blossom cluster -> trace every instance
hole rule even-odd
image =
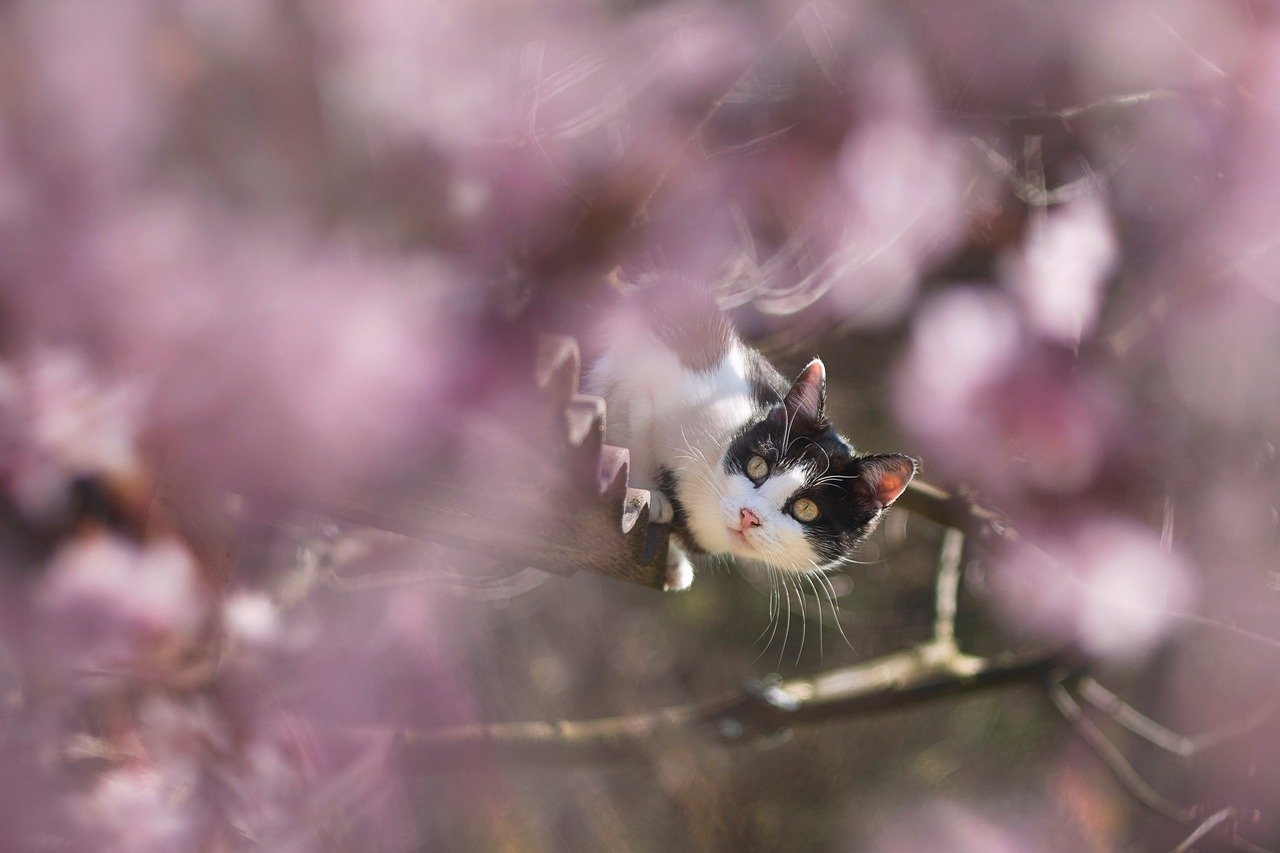
[[[440,644],[461,620],[438,584],[350,592],[324,572],[325,537],[281,536],[310,497],[394,482],[414,466],[457,456],[469,406],[502,384],[516,347],[506,327],[537,331],[564,303],[591,302],[609,279],[665,270],[664,281],[710,283],[747,335],[800,348],[849,333],[879,342],[875,360],[829,357],[834,388],[879,389],[901,445],[923,459],[925,478],[969,488],[1003,513],[1034,548],[1011,548],[983,570],[982,593],[1009,632],[1117,665],[1138,665],[1201,614],[1263,636],[1276,616],[1280,306],[1280,23],[1261,3],[1208,0],[725,2],[191,0],[13,0],[0,11],[0,848],[166,849],[233,847],[407,849],[429,842],[410,768],[366,727],[470,722],[476,715],[465,650]],[[1215,696],[1180,693],[1168,701],[1186,720],[1216,720]],[[1222,665],[1249,683],[1260,665],[1252,646]],[[248,484],[271,491],[271,507],[242,500]]]

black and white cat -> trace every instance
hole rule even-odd
[[[673,533],[664,588],[676,591],[690,586],[694,572],[686,553],[731,554],[790,572],[816,571],[842,562],[905,488],[917,469],[915,460],[902,454],[861,455],[837,432],[825,415],[825,367],[820,359],[811,360],[794,382],[789,382],[757,351],[744,343],[712,302],[686,290],[649,288],[629,296],[602,327],[600,357],[586,375],[586,389],[605,398],[607,406],[606,439],[631,451],[632,482],[651,491],[651,518],[671,522]]]

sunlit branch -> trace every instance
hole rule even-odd
[[[665,742],[702,734],[725,743],[740,743],[777,734],[794,726],[852,717],[925,702],[937,698],[1015,684],[1040,685],[1062,662],[1056,651],[982,657],[962,653],[955,640],[955,620],[964,546],[964,532],[948,527],[940,545],[933,637],[927,642],[856,665],[831,670],[808,677],[752,683],[741,693],[709,702],[688,704],[623,716],[575,721],[534,721],[469,725],[423,732],[380,730],[363,734],[396,739],[409,754],[435,757],[481,748],[494,748],[506,757],[527,760],[573,760],[641,755]],[[942,507],[951,499],[929,489],[920,505]]]
[[[934,641],[939,644],[955,644],[955,623],[957,608],[959,586],[962,575],[962,560],[964,548],[964,534],[960,529],[948,527],[944,532],[940,549],[936,595],[934,633]]]
[[[741,693],[718,700],[670,707],[629,715],[576,721],[495,723],[461,726],[430,731],[394,731],[408,756],[437,757],[484,747],[496,749],[503,757],[527,760],[571,760],[640,756],[668,741],[702,733],[726,743],[743,743],[797,726],[852,717],[919,704],[941,697],[1017,684],[1038,685],[1059,662],[1054,654],[1005,655],[988,658],[970,656],[929,643],[853,666],[831,670],[812,677],[754,684]],[[388,730],[363,731],[365,735],[387,736]]]
[[[1229,821],[1233,822],[1238,819],[1237,809],[1231,807],[1226,807],[1209,816],[1189,835],[1173,849],[1173,853],[1185,853],[1194,849],[1196,844],[1204,839],[1216,829]],[[1236,835],[1232,826],[1229,838],[1229,844],[1235,849],[1250,851],[1264,851],[1265,849],[1252,844]]]
[[[1226,807],[1208,817],[1189,835],[1173,849],[1173,853],[1184,853],[1193,849],[1194,845],[1223,823],[1235,817],[1235,809],[1231,807]]]

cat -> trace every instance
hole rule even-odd
[[[785,572],[816,572],[842,563],[905,489],[917,470],[917,461],[901,453],[860,455],[834,427],[825,412],[826,373],[823,361],[814,357],[791,383],[758,351],[744,343],[707,292],[669,285],[632,288],[598,330],[599,357],[586,373],[584,388],[606,400],[606,441],[630,449],[633,483],[651,491],[651,520],[671,524],[672,533],[664,579],[664,590],[685,590],[693,583],[693,568],[687,554],[729,555],[758,561]]]

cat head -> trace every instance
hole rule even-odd
[[[817,569],[849,556],[855,546],[871,531],[888,506],[901,495],[917,469],[916,461],[902,454],[860,455],[837,432],[825,414],[825,368],[817,358],[805,367],[784,398],[741,429],[725,449],[719,470],[708,472],[713,482],[688,520],[699,540],[712,542],[713,548],[794,572]]]

